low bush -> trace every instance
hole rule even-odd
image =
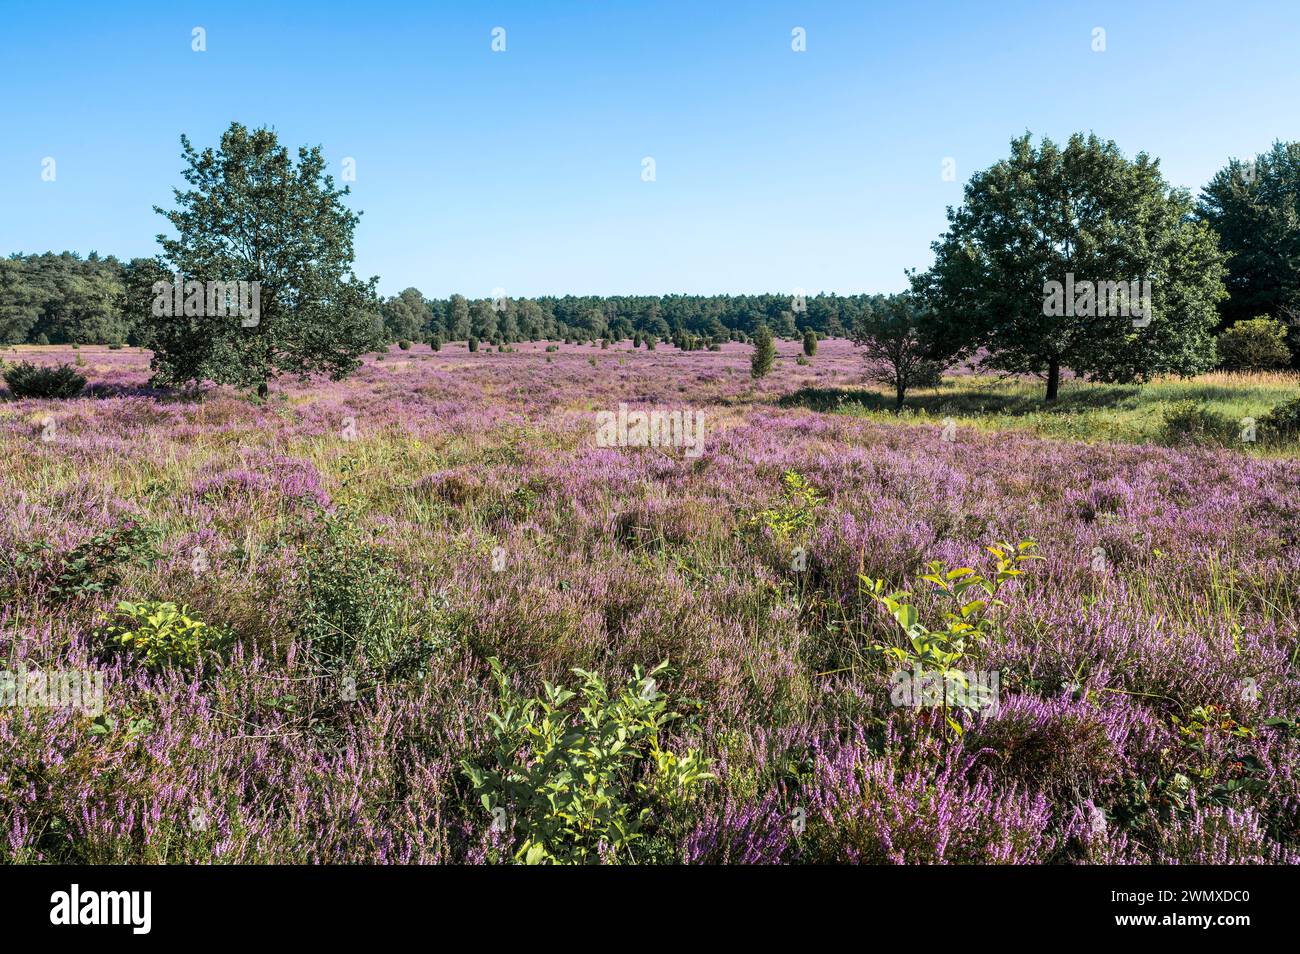
[[[1162,437],[1166,443],[1178,445],[1212,446],[1230,444],[1238,430],[1236,423],[1224,415],[1215,412],[1197,402],[1188,400],[1175,402],[1169,405],[1163,414]]]
[[[65,399],[74,397],[82,391],[87,383],[86,378],[69,365],[61,364],[56,367],[48,367],[23,362],[4,368],[3,377],[12,395],[16,398],[46,398]]]
[[[117,605],[117,620],[104,628],[103,635],[109,644],[130,653],[148,668],[157,669],[172,665],[188,668],[194,666],[204,650],[216,648],[225,634],[189,614],[188,607],[171,602],[151,601],[136,603],[123,601]]]
[[[512,830],[513,858],[524,863],[630,863],[645,860],[667,849],[657,836],[665,816],[690,800],[709,774],[707,760],[694,748],[678,753],[664,747],[662,733],[683,715],[669,709],[669,701],[656,685],[667,673],[666,661],[645,673],[639,665],[621,689],[611,695],[600,675],[575,668],[581,684],[577,692],[545,682],[541,698],[522,698],[512,688],[495,657],[490,661],[499,692],[500,711],[492,715],[492,749],[488,765],[461,764],[481,805],[493,816],[494,831]]]
[[[1217,337],[1217,346],[1220,364],[1224,369],[1245,371],[1262,370],[1288,365],[1291,355],[1286,343],[1287,329],[1282,322],[1263,316],[1247,320],[1239,320]]]
[[[1300,439],[1300,396],[1275,406],[1260,419],[1258,426],[1268,440],[1293,441]]]

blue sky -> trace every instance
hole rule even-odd
[[[24,3],[0,0],[0,254],[67,249],[128,257],[154,254],[163,221],[151,207],[168,204],[180,177],[179,134],[210,145],[232,120],[275,127],[288,145],[321,144],[337,178],[345,156],[357,161],[351,205],[365,212],[357,233],[357,271],[379,275],[386,295],[413,284],[428,295],[620,294],[900,290],[906,267],[923,267],[967,176],[1006,155],[1008,140],[1026,130],[1060,140],[1087,129],[1158,157],[1170,182],[1196,190],[1231,156],[1251,156],[1300,131],[1300,2],[861,2],[857,3],[493,2]],[[794,27],[806,29],[807,52],[790,49]],[[190,49],[195,26],[206,29],[206,53]],[[492,29],[505,28],[506,51],[492,52]],[[654,158],[656,182],[642,181],[642,159]],[[41,180],[43,158],[55,158],[56,180]],[[1094,27],[1105,28],[1105,52],[1092,51]],[[941,177],[945,157],[955,160],[957,182]]]

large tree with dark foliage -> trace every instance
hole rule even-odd
[[[1062,149],[1046,138],[1036,150],[1027,134],[1011,143],[1011,155],[968,181],[961,207],[948,210],[949,230],[933,245],[936,261],[930,272],[915,278],[914,287],[926,297],[943,329],[936,337],[982,353],[982,366],[1015,373],[1034,373],[1046,378],[1046,399],[1055,400],[1063,367],[1098,381],[1134,381],[1165,373],[1196,374],[1214,365],[1215,305],[1223,295],[1223,257],[1210,226],[1194,219],[1191,196],[1166,184],[1157,161],[1142,153],[1129,162],[1113,143],[1076,133]],[[1044,300],[1048,282],[1065,284],[1069,275],[1081,283],[1150,283],[1150,314],[1137,321],[1118,307],[1105,314],[1082,298],[1064,314],[1051,314]]]
[[[1289,324],[1292,352],[1300,356],[1300,142],[1275,143],[1270,150],[1249,161],[1231,160],[1202,191],[1198,212],[1219,234],[1221,247],[1228,255],[1226,284],[1229,296],[1218,305],[1222,326],[1261,316],[1271,316]]]
[[[308,375],[320,372],[338,380],[356,368],[361,354],[376,347],[377,279],[362,281],[353,274],[353,235],[360,216],[342,204],[349,188],[335,189],[319,147],[298,149],[296,163],[270,129],[251,130],[236,122],[222,135],[219,148],[199,151],[182,135],[188,190],[175,190],[175,210],[155,209],[173,225],[175,236],[159,235],[164,264],[188,282],[260,282],[260,308],[255,325],[238,316],[188,315],[155,316],[152,335],[154,379],[169,385],[213,381],[267,392],[267,381],[279,374]]]

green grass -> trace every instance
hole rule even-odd
[[[1236,422],[1250,416],[1257,420],[1277,404],[1300,396],[1300,376],[1293,373],[1215,373],[1190,379],[1162,379],[1143,385],[1098,384],[1081,381],[1064,382],[1054,405],[1043,401],[1043,384],[1037,380],[980,376],[947,377],[939,388],[910,391],[901,413],[895,413],[892,394],[867,386],[860,388],[806,388],[782,398],[781,404],[890,422],[937,423],[951,416],[959,425],[991,431],[1013,429],[1029,431],[1042,436],[1089,442],[1162,443],[1164,411],[1174,402],[1192,400]],[[1258,444],[1245,446],[1254,454],[1298,456],[1297,446],[1269,447]]]

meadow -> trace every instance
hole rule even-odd
[[[861,380],[861,359],[849,342],[827,339],[805,366],[797,342],[780,342],[773,373],[751,380],[748,346],[729,342],[716,352],[526,343],[504,352],[420,344],[372,356],[345,382],[280,380],[263,402],[221,387],[198,397],[151,390],[147,351],[20,347],[7,360],[77,361],[91,388],[77,400],[0,400],[0,656],[8,670],[103,672],[103,708],[0,707],[0,861],[100,863],[630,861],[676,863],[1295,863],[1300,860],[1300,457],[1293,446],[1162,447],[1162,408],[1195,398],[1236,421],[1295,395],[1295,375],[1215,375],[1133,387],[1065,382],[1057,407],[1044,408],[1038,383],[965,376],[911,396],[901,416]],[[704,450],[596,446],[596,416],[619,405],[703,412]],[[900,701],[898,674],[938,658],[954,671],[996,674],[996,706]]]

